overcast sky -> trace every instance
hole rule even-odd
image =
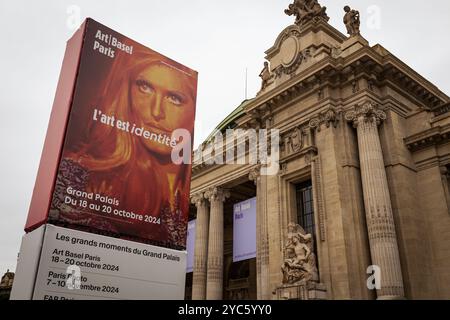
[[[0,0],[0,106],[1,110],[0,141],[0,277],[7,268],[14,269],[37,171],[65,48],[65,43],[85,17],[90,17],[129,37],[198,71],[199,79],[195,145],[199,144],[222,119],[241,103],[245,96],[245,70],[248,69],[248,97],[253,97],[260,86],[258,75],[263,65],[265,51],[272,46],[279,33],[295,20],[282,12],[292,0],[141,0],[97,0],[93,1],[59,0],[26,1],[22,0]],[[320,0],[321,5],[327,6],[331,24],[345,34],[345,27],[342,22],[344,4],[348,4],[362,12],[362,35],[373,45],[380,43],[411,67],[435,84],[446,94],[450,94],[450,46],[449,42],[450,18],[450,2],[446,0],[421,1],[399,0]]]

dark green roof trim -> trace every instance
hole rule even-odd
[[[209,142],[218,131],[222,132],[227,129],[235,126],[232,126],[236,120],[246,113],[244,111],[246,105],[248,105],[253,99],[248,99],[246,100],[245,100],[233,111],[221,122],[216,127],[206,139],[204,142]]]

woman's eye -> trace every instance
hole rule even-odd
[[[183,98],[178,95],[174,94],[170,94],[167,96],[167,100],[168,99],[170,103],[177,105],[181,105],[183,102]]]
[[[149,94],[154,92],[154,91],[151,85],[149,85],[146,81],[138,80],[136,83],[139,89],[142,93]]]
[[[139,85],[139,90],[140,88],[141,92],[146,93],[152,93],[153,91],[152,87],[149,86],[145,84],[144,84],[140,86]]]

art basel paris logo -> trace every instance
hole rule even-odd
[[[279,151],[280,133],[278,129],[262,129],[258,130],[254,129],[227,129],[224,133],[218,132],[207,142],[202,144],[195,152],[192,160],[191,145],[191,137],[189,131],[182,129],[176,129],[172,135],[172,140],[179,142],[172,150],[171,156],[173,164],[191,164],[198,165],[202,164],[211,165],[215,164],[220,165],[261,165],[261,175],[276,175],[279,170]]]

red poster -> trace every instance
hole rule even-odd
[[[193,138],[198,73],[92,20],[88,19],[84,26],[82,43],[77,70],[73,83],[71,98],[67,119],[54,117],[50,120],[49,133],[57,121],[67,121],[64,133],[64,143],[58,155],[58,166],[53,174],[54,180],[46,218],[49,223],[112,236],[180,249],[185,248],[191,172],[191,164],[174,164],[171,155],[174,147],[182,142],[172,135],[176,129],[185,129]],[[48,179],[53,179],[51,169],[43,168],[42,162],[55,154],[47,154],[45,145],[35,191],[39,190],[40,183],[45,180],[42,176],[48,171]],[[26,229],[36,228],[42,219],[29,218]],[[39,215],[31,202],[30,215]],[[61,78],[58,90],[64,90]],[[55,99],[54,108],[62,108]],[[41,197],[46,195],[40,189]]]

